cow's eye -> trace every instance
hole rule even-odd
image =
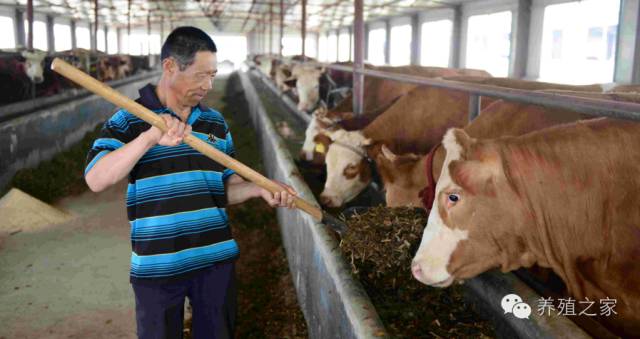
[[[448,201],[451,203],[457,203],[460,199],[460,198],[459,194],[458,194],[453,193],[448,195]]]

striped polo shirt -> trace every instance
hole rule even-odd
[[[224,182],[233,172],[183,143],[172,147],[156,145],[147,151],[129,173],[126,197],[126,206],[131,228],[131,240],[132,246],[130,280],[137,283],[167,282],[184,278],[217,262],[234,260],[239,255],[239,249],[231,233],[225,208],[227,201]],[[100,158],[130,142],[152,126],[121,108],[103,126],[100,137],[94,142],[87,156],[86,174]],[[200,104],[192,108],[187,123],[192,126],[192,134],[230,156],[234,156],[233,141],[226,122],[220,113]],[[155,112],[176,115],[160,103],[153,85],[149,84],[141,89],[137,102]]]

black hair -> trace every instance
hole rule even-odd
[[[169,35],[162,46],[161,53],[161,60],[171,57],[177,61],[180,70],[182,71],[194,62],[196,53],[200,51],[209,51],[215,53],[217,52],[217,48],[214,42],[210,36],[199,28],[188,26],[184,26],[174,29]]]

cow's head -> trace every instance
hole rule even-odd
[[[292,77],[296,79],[295,86],[299,95],[298,109],[304,111],[308,111],[314,108],[319,99],[319,78],[324,73],[324,69],[306,67],[304,66],[295,66],[292,71]]]
[[[352,132],[348,132],[344,130],[338,130],[330,134],[332,143],[328,149],[325,158],[327,173],[327,179],[325,183],[324,189],[320,196],[320,200],[323,205],[330,207],[338,207],[351,200],[364,190],[371,180],[372,175],[365,147],[371,144],[371,140],[364,137],[363,133],[358,131]]]
[[[38,84],[44,82],[43,69],[43,61],[46,56],[46,52],[34,51],[24,51],[20,54],[25,58],[25,70],[27,75],[34,83]]]
[[[413,153],[399,154],[394,153],[383,143],[380,147],[373,147],[370,152],[373,159],[374,159],[385,189],[385,199],[387,207],[401,207],[406,206],[417,207],[421,207],[421,201],[419,197],[419,193],[426,185],[425,169],[422,165],[425,157]]]
[[[330,112],[324,107],[320,107],[313,113],[309,124],[305,132],[305,139],[300,154],[300,160],[310,161],[315,165],[324,165],[326,153],[331,140],[329,134],[337,129],[337,124],[344,119],[348,119],[353,118],[354,113],[342,113]]]
[[[501,267],[504,272],[522,266],[528,267],[533,264],[533,256],[526,249],[524,238],[526,232],[519,232],[523,218],[517,216],[521,210],[517,205],[520,198],[512,188],[505,176],[500,156],[491,142],[480,143],[459,129],[452,129],[447,132],[443,140],[446,155],[440,178],[436,186],[436,196],[420,246],[412,262],[412,272],[415,278],[425,284],[438,287],[447,287],[455,280],[471,278],[493,267]]]

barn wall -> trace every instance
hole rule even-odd
[[[353,279],[348,266],[342,257],[336,241],[324,225],[315,221],[307,214],[299,210],[278,209],[278,218],[281,229],[282,239],[286,251],[289,266],[298,295],[298,301],[307,321],[310,338],[360,338],[383,337],[385,332],[376,312],[359,282]],[[247,74],[241,72],[242,89],[249,103],[250,111],[255,129],[258,133],[267,177],[292,185],[302,198],[319,205],[296,168],[284,142],[275,130],[265,111]]]
[[[99,97],[80,91],[75,98],[65,102],[46,106],[24,115],[0,122],[0,177],[0,189],[5,187],[19,169],[35,167],[42,161],[50,159],[56,154],[67,149],[80,140],[99,123],[103,122],[115,112],[115,106]],[[138,98],[138,89],[150,82],[156,82],[159,78],[160,72],[153,72],[128,80],[124,79],[113,83],[115,89],[131,98]],[[11,105],[17,110],[22,109],[17,105]],[[28,102],[24,105],[29,105],[34,103]]]

